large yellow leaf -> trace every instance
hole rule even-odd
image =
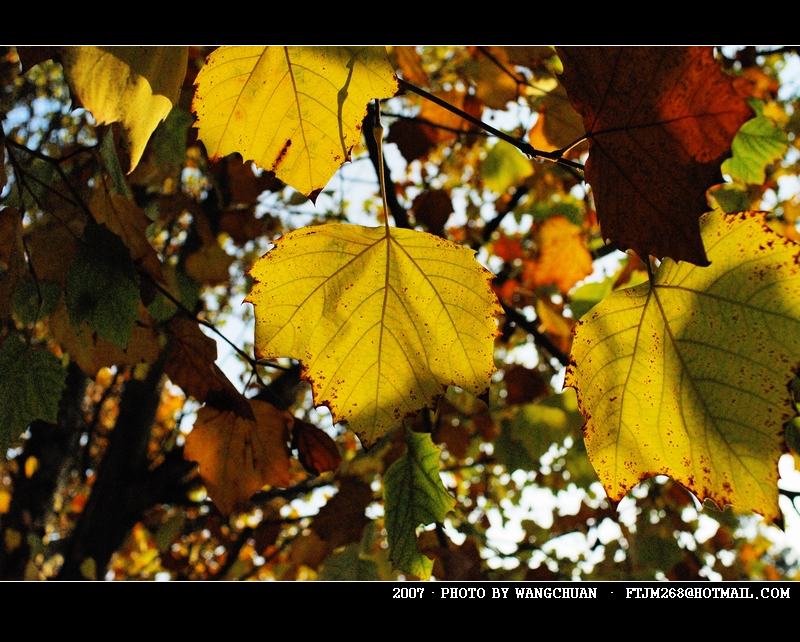
[[[187,70],[188,47],[87,47],[66,47],[60,52],[65,71],[73,91],[100,124],[120,123],[124,130],[130,158],[128,172],[133,171],[141,158],[148,140],[160,122],[164,120],[178,99],[182,82]]]
[[[299,191],[314,198],[340,166],[350,158],[350,151],[359,138],[363,119],[370,99],[391,97],[397,90],[397,81],[383,47],[221,47],[211,54],[198,75],[193,107],[198,117],[196,125],[210,157],[217,158],[236,151],[246,160],[253,160]]]
[[[499,306],[489,286],[490,274],[475,261],[473,251],[429,234],[405,229],[370,228],[339,223],[299,229],[277,240],[275,248],[256,263],[251,272],[256,282],[247,300],[256,305],[256,354],[262,358],[292,357],[303,361],[303,376],[312,382],[315,402],[330,407],[335,420],[345,420],[367,446],[401,422],[402,417],[432,404],[448,385],[457,385],[478,395],[488,386],[493,367],[493,343]]]
[[[783,424],[794,414],[788,384],[800,362],[800,246],[769,230],[760,213],[745,212],[734,216],[711,212],[701,217],[701,232],[711,266],[705,268],[666,259],[657,271],[653,288],[647,283],[613,293],[590,311],[577,326],[566,384],[577,389],[582,413],[587,419],[585,436],[588,453],[610,497],[619,499],[640,480],[658,474],[669,475],[703,498],[757,512],[771,519],[777,516],[777,460],[784,449]]]

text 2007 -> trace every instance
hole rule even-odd
[[[419,598],[423,597],[425,588],[405,587],[393,587],[393,598]]]

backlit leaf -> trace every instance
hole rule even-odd
[[[207,405],[199,410],[193,431],[187,436],[184,452],[185,458],[199,463],[201,476],[207,487],[212,500],[223,513],[227,514],[246,502],[251,496],[265,485],[286,486],[290,484],[289,469],[289,454],[286,444],[291,416],[264,401],[248,400],[255,420],[243,417],[230,410],[221,410]]]
[[[533,173],[533,169],[531,161],[512,145],[504,141],[498,141],[489,151],[480,166],[481,177],[485,186],[500,195],[504,194],[507,190],[516,185]]]
[[[346,421],[367,446],[398,424],[404,416],[430,406],[448,385],[457,385],[477,395],[484,391],[494,369],[492,353],[499,306],[489,286],[489,273],[477,263],[471,250],[425,233],[404,229],[371,228],[339,223],[298,229],[284,236],[250,271],[256,283],[247,298],[256,308],[255,346],[258,358],[292,357],[302,361],[303,377],[311,382],[316,405],[328,405],[336,421]]]
[[[165,119],[178,99],[181,85],[186,72],[188,55],[186,47],[84,47],[63,47],[61,55],[66,75],[75,94],[86,108],[90,110],[99,124],[118,122],[122,125],[129,149],[129,173],[136,167],[151,135],[161,121]]]
[[[531,288],[555,284],[561,292],[566,293],[579,281],[593,272],[592,258],[587,248],[581,229],[562,216],[554,216],[547,219],[538,227],[535,236],[538,252],[534,260],[526,261],[523,276],[524,283]]]
[[[546,150],[559,149],[571,144],[580,138],[584,133],[583,121],[581,117],[572,106],[563,85],[559,83],[555,89],[547,93],[538,104],[539,117],[529,134],[529,142],[537,149]],[[577,147],[577,149],[584,149],[585,144]]]
[[[561,79],[576,110],[581,114],[590,143],[585,175],[592,188],[603,235],[622,249],[632,248],[641,256],[653,255],[707,265],[697,220],[706,209],[705,189],[722,181],[720,166],[739,127],[751,116],[751,110],[713,58],[712,47],[562,47],[557,50],[565,68]]]
[[[199,137],[205,145],[210,157],[218,158],[233,152],[239,152],[245,160],[252,160],[307,196],[312,197],[323,188],[337,169],[350,158],[350,151],[359,139],[362,122],[370,99],[391,97],[397,90],[396,78],[382,47],[221,47],[211,54],[197,77],[193,107],[198,117]]]
[[[386,510],[386,521],[390,558],[396,567],[423,579],[430,577],[433,562],[419,551],[416,538],[417,526],[441,522],[455,505],[455,501],[442,484],[439,474],[440,451],[432,442],[430,434],[408,431],[407,436],[407,452],[392,464],[384,476],[384,495]]]
[[[578,323],[565,385],[577,388],[582,414],[586,417],[585,439],[590,458],[610,498],[617,500],[642,479],[666,473],[702,498],[760,513],[769,518],[777,517],[777,461],[784,448],[783,424],[795,413],[787,387],[800,361],[800,247],[766,228],[762,214],[746,212],[732,216],[714,212],[701,217],[701,228],[711,265],[708,269],[666,259],[657,270],[654,287],[647,283],[611,294]]]
[[[782,157],[788,146],[787,134],[769,118],[765,116],[758,116],[743,125],[734,139],[732,145],[733,156],[722,164],[722,171],[743,182],[748,184],[761,185],[765,179],[765,170],[767,165]]]

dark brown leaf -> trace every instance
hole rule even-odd
[[[292,447],[297,449],[300,462],[306,470],[315,475],[336,470],[342,459],[335,441],[326,433],[312,424],[299,420],[295,420],[292,432]]]
[[[411,208],[417,222],[423,224],[428,231],[434,234],[441,235],[445,225],[453,210],[452,202],[448,194],[445,190],[431,190],[420,193],[414,200]]]
[[[641,256],[669,257],[702,265],[709,265],[699,232],[698,217],[708,209],[704,190],[722,180],[720,167],[740,126],[751,116],[751,111],[713,57],[712,47],[564,47],[557,49],[565,70],[561,79],[576,110],[582,115],[590,146],[585,175],[592,188],[603,235],[622,249],[632,248]]]

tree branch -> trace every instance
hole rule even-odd
[[[399,77],[400,86],[424,98],[453,113],[510,144],[529,156],[544,160],[575,169],[583,171],[584,166],[580,163],[562,157],[559,150],[549,152],[537,149],[525,141],[517,139],[512,136],[501,131],[466,112],[452,105],[438,97]]]
[[[527,332],[534,338],[534,342],[547,351],[564,366],[569,365],[569,357],[555,345],[549,337],[538,329],[534,323],[530,321],[519,311],[501,301],[501,305],[508,320]]]

